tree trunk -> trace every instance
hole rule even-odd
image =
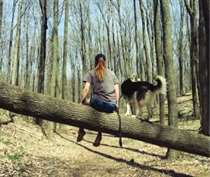
[[[160,9],[160,5],[159,0],[154,0],[154,6],[155,6],[154,10],[155,10],[154,14],[154,18],[155,36],[155,45],[156,53],[157,67],[157,71],[158,75],[164,76],[163,67],[163,58],[162,51],[161,34],[161,26]],[[160,120],[160,124],[163,125],[165,124],[164,117],[164,95],[160,94],[159,99],[159,103],[160,107],[159,108]]]
[[[190,0],[190,4],[188,4],[186,0],[185,1],[185,5],[189,15],[191,15],[190,16],[191,36],[189,37],[191,38],[190,45],[190,56],[191,74],[192,92],[193,110],[193,114],[195,118],[199,118],[200,117],[199,108],[198,92],[197,75],[196,69],[198,64],[198,54],[199,56],[198,45],[198,9],[197,4],[198,6],[197,0]]]
[[[168,92],[167,96],[168,102],[168,120],[169,126],[177,127],[177,113],[176,94],[176,74],[174,66],[173,57],[172,37],[172,29],[170,11],[169,4],[169,0],[161,0],[162,21],[163,23],[163,49],[164,55],[163,53],[164,59],[165,67],[167,83],[168,87]],[[169,150],[167,154],[169,158],[174,158],[176,157],[176,153],[173,152],[175,151],[171,151]]]
[[[183,60],[183,55],[184,39],[183,41],[184,34],[183,30],[184,26],[184,14],[183,3],[184,2],[180,1],[180,15],[181,17],[180,22],[178,44],[178,50],[179,54],[178,52],[179,69],[179,84],[180,86],[179,91],[180,96],[183,96],[184,94],[184,77]]]
[[[79,3],[80,19],[80,25],[81,41],[81,53],[82,63],[83,69],[83,73],[86,73],[88,69],[88,67],[86,55],[86,50],[85,35],[85,30],[84,21],[83,12],[83,8],[81,2]]]
[[[30,81],[31,69],[30,65],[31,61],[30,63],[29,50],[29,18],[27,14],[25,17],[25,23],[24,21],[25,29],[25,37],[26,49],[25,53],[26,51],[26,62],[25,77],[25,84],[24,88],[29,89],[30,87]]]
[[[46,51],[46,45],[47,27],[47,0],[40,0],[40,6],[42,15],[41,16],[41,31],[40,52],[38,66],[38,87],[37,89],[38,93],[44,93],[44,85],[45,73],[45,69]],[[37,117],[36,122],[37,123],[41,125],[41,122]]]
[[[136,9],[137,11],[136,4],[136,0],[133,0],[134,15],[134,19],[135,31],[134,39],[135,43],[135,50],[136,54],[135,52],[136,67],[136,71],[138,76],[140,75],[140,70],[139,65],[140,67],[139,60],[139,52],[138,37],[137,33],[138,29],[137,20],[137,16]]]
[[[10,31],[9,46],[8,55],[8,63],[7,70],[8,74],[7,72],[8,76],[7,77],[9,82],[11,83],[12,79],[11,78],[11,68],[12,70],[11,66],[12,60],[11,54],[12,52],[13,36],[13,26],[15,13],[16,5],[16,0],[13,0],[12,14],[12,18],[11,22]]]
[[[15,45],[14,50],[13,63],[12,80],[12,84],[19,85],[19,81],[20,61],[20,46],[21,30],[21,23],[22,19],[21,18],[23,6],[23,2],[24,1],[20,0],[18,6],[18,10],[17,25],[15,37]]]
[[[199,3],[200,16],[199,25],[199,92],[201,111],[201,132],[206,135],[210,136],[210,1],[208,0],[200,0]]]
[[[0,40],[1,54],[3,49],[2,48],[2,41],[3,43],[2,38],[2,29],[3,15],[3,0],[0,0]],[[3,65],[3,55],[1,55],[0,58],[0,73],[2,71]]]
[[[140,140],[161,146],[168,147],[187,152],[201,155],[205,156],[210,157],[210,137],[191,132],[185,130],[181,130],[170,127],[166,127],[142,121],[121,115],[121,132],[119,132],[119,120],[117,114],[100,113],[91,108],[91,107],[80,105],[55,98],[36,93],[21,90],[17,87],[12,86],[0,81],[0,107],[16,113],[31,116],[39,117],[39,118],[51,121],[79,127],[83,127],[91,130],[100,131],[118,136],[120,134],[124,137]]]
[[[63,58],[62,75],[62,97],[64,100],[67,96],[67,57],[68,37],[69,37],[68,34],[68,29],[69,13],[69,0],[64,0],[65,6],[65,11],[64,28],[64,35],[63,52]]]
[[[152,66],[151,59],[149,55],[149,50],[147,42],[147,34],[146,30],[145,15],[142,2],[143,1],[139,0],[140,7],[141,17],[143,34],[141,35],[143,35],[142,39],[144,52],[146,63],[146,75],[147,79],[146,77],[147,81],[149,81],[151,84],[152,80]]]

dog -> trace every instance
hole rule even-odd
[[[157,94],[166,94],[166,80],[165,78],[161,76],[157,76],[155,80],[156,80],[157,84],[156,85],[148,82],[146,81],[132,81],[130,78],[124,81],[121,85],[121,92],[126,102],[127,110],[125,114],[126,115],[132,115],[132,116],[136,115],[136,117],[140,116],[143,107],[146,106],[148,110],[148,115],[147,119],[148,121],[151,116],[152,113],[150,108],[154,101]]]

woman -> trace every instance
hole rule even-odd
[[[105,55],[101,54],[97,54],[95,58],[95,68],[87,73],[84,78],[83,80],[84,84],[84,87],[82,93],[81,104],[85,103],[85,101],[89,92],[91,85],[92,89],[92,90],[90,102],[90,106],[97,110],[101,112],[111,113],[115,111],[119,111],[119,82],[117,78],[113,72],[107,68],[106,67],[106,59]],[[85,134],[84,128],[80,128],[78,132],[77,142],[81,141],[83,138]],[[99,146],[102,137],[102,133],[98,131],[98,134],[93,145],[95,146]]]

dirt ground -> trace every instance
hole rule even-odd
[[[123,138],[123,148],[120,148],[118,144],[118,138],[107,134],[103,134],[102,144],[98,147],[94,147],[91,143],[95,140],[96,133],[92,131],[87,131],[85,138],[82,142],[76,144],[77,128],[69,126],[63,126],[58,129],[58,133],[47,132],[48,137],[45,137],[39,127],[33,124],[31,119],[17,117],[14,123],[0,126],[0,177],[14,176],[23,177],[21,176],[34,177],[43,177],[47,176],[54,177],[145,177],[186,177],[190,176],[201,177],[210,177],[210,158],[193,155],[185,153],[181,153],[180,158],[174,161],[165,159],[165,156],[167,149],[139,141]],[[199,121],[185,120],[179,123],[181,128],[187,128],[193,131],[197,131],[199,127]],[[5,116],[5,112],[1,111],[0,116],[0,120]]]

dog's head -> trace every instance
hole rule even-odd
[[[138,78],[138,75],[134,73],[132,74],[131,74],[130,79],[133,83],[134,82],[140,81],[140,78]]]

